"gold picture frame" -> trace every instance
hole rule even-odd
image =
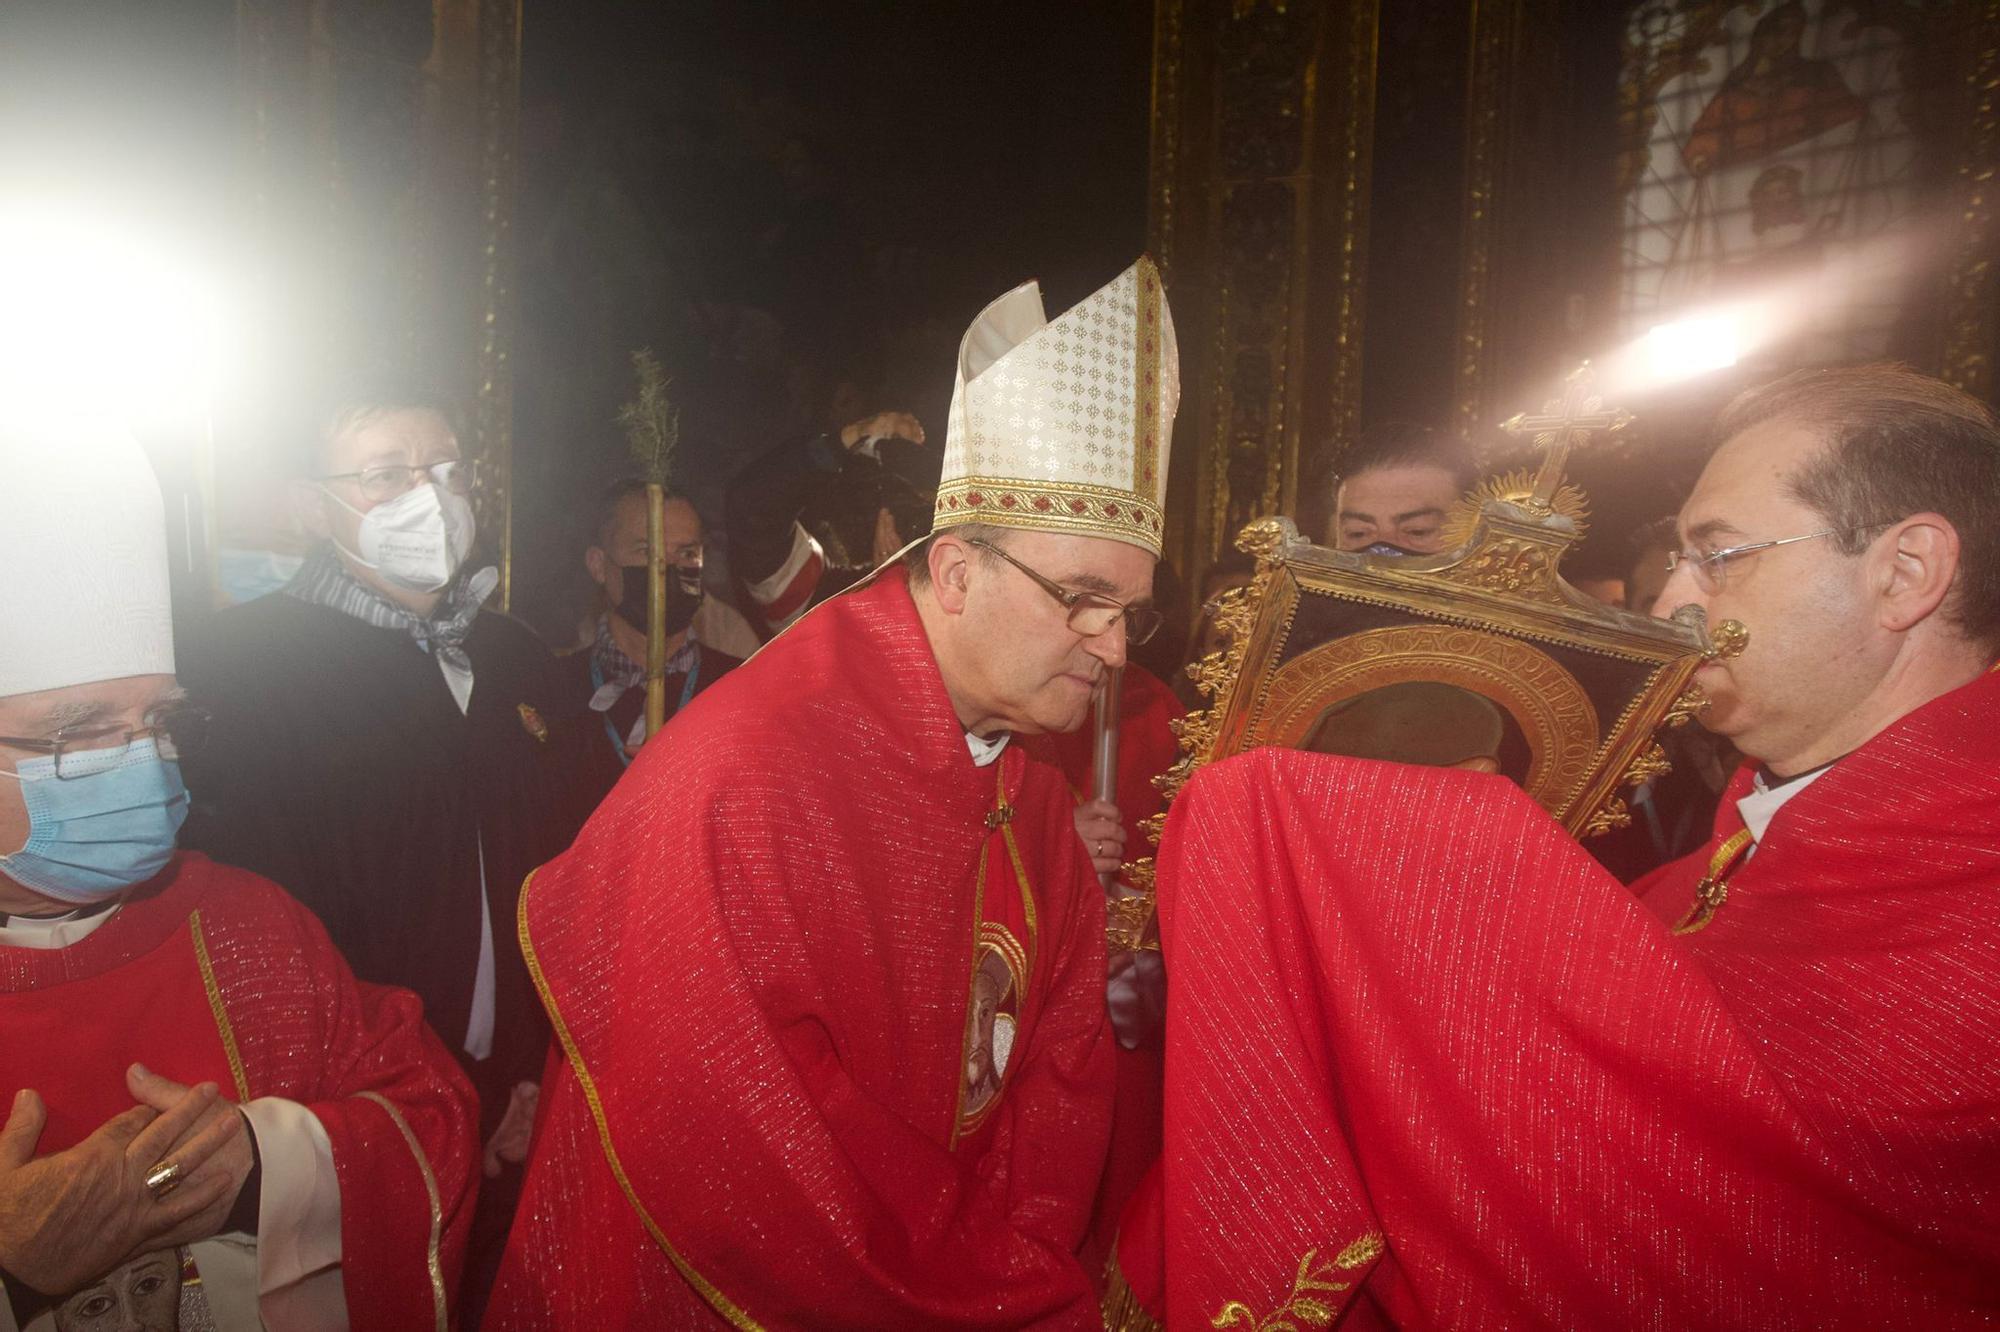
[[[1707,702],[1693,675],[1704,660],[1735,655],[1747,640],[1740,626],[1726,620],[1711,633],[1699,608],[1684,608],[1671,619],[1654,619],[1597,601],[1567,584],[1559,573],[1562,556],[1582,535],[1582,495],[1572,487],[1502,477],[1466,499],[1452,521],[1464,538],[1447,552],[1428,556],[1383,556],[1336,551],[1308,542],[1288,518],[1264,518],[1242,529],[1236,545],[1258,561],[1253,582],[1218,597],[1214,613],[1226,645],[1189,669],[1200,691],[1214,703],[1179,723],[1182,759],[1157,782],[1170,802],[1200,766],[1272,743],[1295,748],[1338,705],[1387,685],[1424,682],[1476,693],[1503,714],[1515,739],[1514,779],[1575,837],[1588,837],[1631,822],[1621,793],[1670,770],[1656,733],[1688,722]],[[1143,859],[1127,869],[1140,894],[1110,903],[1113,948],[1150,947],[1152,863]],[[1164,813],[1148,829],[1157,841]]]

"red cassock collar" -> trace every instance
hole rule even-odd
[[[61,949],[46,949],[0,946],[0,993],[28,990],[104,974],[152,951],[183,926],[190,912],[211,904],[218,894],[212,862],[197,853],[181,852],[157,875],[132,890],[110,918],[80,940]]]

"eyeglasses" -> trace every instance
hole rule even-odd
[[[1888,526],[1886,521],[1844,529],[1825,529],[1797,536],[1749,543],[1703,553],[1683,549],[1668,552],[1666,570],[1670,576],[1684,564],[1688,567],[1698,586],[1709,593],[1719,590],[1726,582],[1726,566],[1732,561],[1773,548],[1834,536],[1844,536]]]
[[[1127,643],[1136,647],[1150,640],[1164,624],[1164,616],[1156,608],[1133,607],[1096,593],[1077,592],[1064,588],[1016,559],[1000,548],[984,540],[972,539],[967,543],[1000,557],[1026,575],[1066,608],[1068,628],[1085,638],[1102,636],[1123,618]]]
[[[51,738],[0,736],[0,745],[52,758],[57,780],[72,780],[99,772],[123,757],[135,742],[151,739],[157,743],[162,758],[175,762],[183,752],[198,748],[207,733],[210,716],[205,710],[178,702],[149,713],[141,727],[131,728],[119,726],[61,729]]]
[[[363,497],[371,503],[383,503],[407,492],[423,481],[433,482],[450,493],[465,496],[472,494],[478,483],[478,460],[451,459],[415,466],[397,464],[376,466],[349,473],[327,475],[316,478],[320,482],[344,480],[354,481]]]

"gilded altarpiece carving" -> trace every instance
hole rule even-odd
[[[1580,283],[1578,275],[1550,257],[1556,252],[1572,263],[1577,257],[1567,232],[1573,219],[1559,201],[1563,169],[1590,148],[1566,135],[1575,91],[1563,75],[1562,44],[1577,32],[1558,0],[1474,0],[1465,14],[1468,54],[1460,244],[1460,283],[1452,364],[1453,404],[1446,425],[1469,439],[1487,435],[1525,384],[1545,377],[1547,365],[1525,370],[1516,352],[1522,342],[1548,342],[1551,326],[1574,322],[1563,308],[1567,291]],[[1573,357],[1591,355],[1591,348],[1578,343],[1561,349]]]
[[[1960,224],[1959,245],[1946,286],[1943,374],[1961,387],[1992,401],[1997,389],[1993,359],[2000,351],[2000,272],[1995,272],[1996,253],[2000,253],[2000,232],[1996,232],[1996,211],[2000,205],[2000,53],[2000,2],[1988,1],[1962,6],[1960,94],[1965,114],[1965,138],[1956,171],[1955,192]]]
[[[1374,0],[1157,0],[1149,239],[1175,303],[1188,391],[1175,441],[1175,491],[1169,502],[1170,556],[1192,575],[1207,566],[1245,522],[1296,502],[1302,441],[1350,430],[1358,402],[1376,22]]]

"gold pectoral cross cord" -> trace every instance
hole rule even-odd
[[[1720,845],[1712,856],[1706,873],[1696,886],[1694,902],[1682,920],[1673,927],[1673,934],[1680,935],[1694,933],[1704,928],[1727,899],[1729,877],[1753,841],[1752,833],[1746,827],[1735,832]]]

